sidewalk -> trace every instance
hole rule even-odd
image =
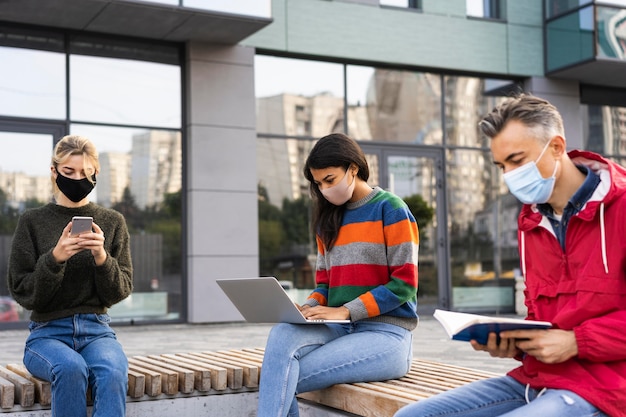
[[[207,351],[253,347],[264,347],[271,325],[267,324],[251,324],[239,322],[219,324],[170,324],[123,326],[113,326],[128,356],[171,353]],[[419,327],[413,331],[413,357],[499,373],[503,373],[517,366],[518,362],[512,359],[491,358],[487,353],[474,351],[468,343],[450,340],[440,324],[431,316],[421,315]],[[22,363],[24,342],[29,332],[25,330],[0,330],[0,367],[10,363]]]

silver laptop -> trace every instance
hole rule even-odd
[[[254,323],[275,323],[282,322],[303,324],[338,323],[349,323],[351,320],[310,320],[305,318],[275,277],[258,277],[253,278],[219,279],[215,281],[237,308],[246,321]]]

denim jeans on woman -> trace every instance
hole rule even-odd
[[[70,317],[44,322],[33,322],[29,324],[30,334],[25,345],[24,363],[29,372],[35,376],[51,383],[51,403],[52,417],[87,417],[86,397],[87,387],[91,386],[91,396],[93,400],[93,417],[124,417],[126,405],[128,362],[124,352],[113,331],[109,326],[110,319],[108,315],[86,314],[76,314]]]
[[[404,407],[397,412],[393,417],[527,417],[531,416],[552,417],[608,417],[607,415],[573,392],[566,390],[552,389],[538,390],[529,388],[508,376],[504,376],[477,381],[414,403]]]
[[[412,332],[391,324],[366,321],[346,324],[320,324],[304,325],[282,323],[273,327],[269,335],[265,351],[261,375],[257,417],[298,417],[298,407],[295,394],[325,388],[338,383],[376,381],[401,377],[408,372],[412,358]]]

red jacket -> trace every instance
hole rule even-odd
[[[522,383],[538,389],[545,387],[571,390],[611,416],[626,416],[626,169],[591,152],[573,151],[568,154],[575,164],[588,166],[601,176],[601,181],[592,197],[576,216],[571,217],[566,234],[564,252],[547,221],[536,209],[535,205],[524,205],[518,218],[518,237],[521,265],[526,285],[525,293],[529,319],[549,321],[557,328],[574,331],[578,346],[578,356],[559,364],[544,364],[528,354],[523,357],[521,366],[508,374]]]

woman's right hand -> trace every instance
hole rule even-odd
[[[71,237],[70,233],[72,222],[70,221],[63,230],[61,235],[55,247],[52,252],[52,255],[57,263],[63,263],[80,251],[85,249],[77,243],[83,240],[79,237]]]

